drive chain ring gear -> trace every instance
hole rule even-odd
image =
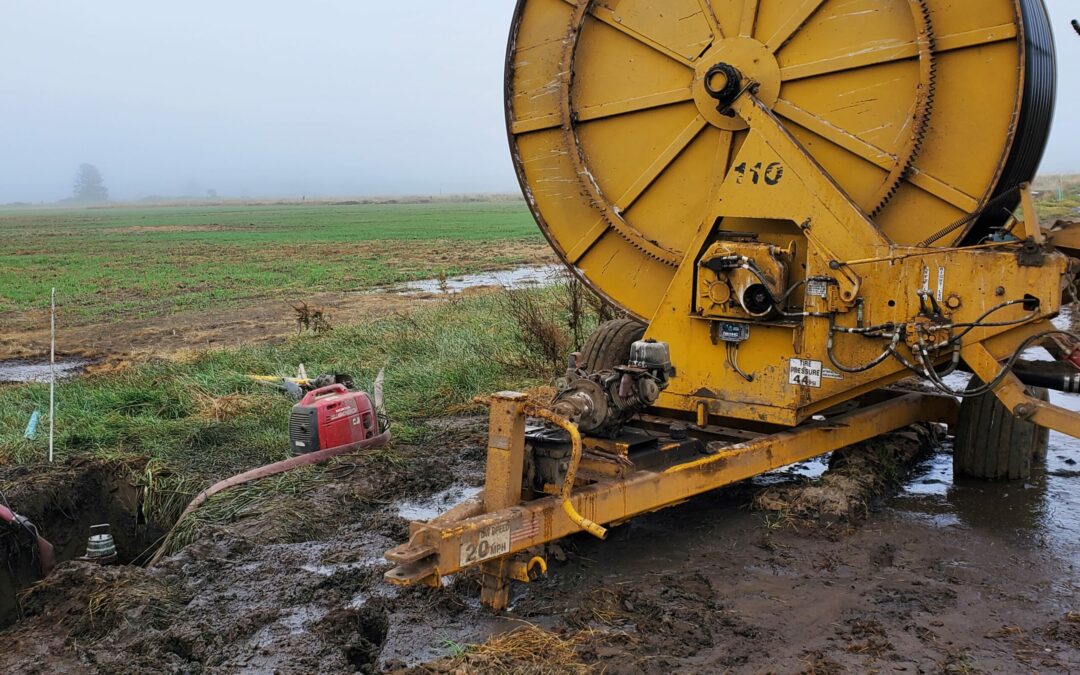
[[[879,193],[879,197],[874,200],[878,205],[870,211],[871,217],[877,217],[893,198],[902,183],[911,171],[922,149],[932,116],[937,84],[937,60],[935,52],[935,39],[930,10],[927,0],[911,0],[911,6],[916,25],[920,67],[919,72],[919,90],[917,96],[916,107],[912,117],[912,131],[904,150],[898,154],[896,166],[889,174]]]

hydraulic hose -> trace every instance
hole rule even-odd
[[[339,456],[364,449],[384,446],[390,439],[390,431],[388,430],[379,435],[357,443],[303,455],[248,471],[219,482],[201,492],[191,501],[177,520],[177,524],[203,504],[211,497],[231,488],[274,475],[284,473],[297,468],[319,464]],[[147,566],[152,568],[163,558],[172,541],[176,527],[175,523]]]
[[[1017,368],[1013,372],[1022,383],[1028,386],[1040,387],[1065,393],[1080,394],[1080,372],[1072,374],[1041,372],[1034,372]]]

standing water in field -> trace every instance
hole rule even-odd
[[[13,383],[39,383],[48,382],[50,378],[50,363],[29,362],[22,360],[0,362],[0,384]],[[77,375],[89,365],[91,361],[76,358],[56,361],[55,368],[57,379],[64,379]]]
[[[1080,565],[1080,542],[1076,534],[1080,529],[1080,440],[1052,431],[1045,467],[1026,481],[988,482],[964,479],[954,480],[951,454],[939,453],[927,461],[893,504],[897,510],[941,528],[960,528],[987,531],[1002,539],[1049,552],[1066,565]],[[1051,403],[1070,410],[1080,410],[1080,396],[1050,392]],[[1058,329],[1075,332],[1080,325],[1080,319],[1070,307],[1054,323]],[[950,386],[961,390],[967,384],[963,374],[955,374],[949,381]],[[1050,358],[1040,348],[1027,353],[1028,358],[1039,360]]]
[[[442,292],[455,293],[474,288],[498,286],[510,289],[531,287],[536,288],[553,285],[566,272],[562,265],[542,265],[516,268],[509,270],[480,273],[442,279],[429,279],[406,283],[402,288],[405,293],[437,293]]]

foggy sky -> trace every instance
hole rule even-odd
[[[167,4],[142,0],[7,0],[0,5],[0,201],[51,201],[70,196],[75,169],[82,161],[99,165],[114,200],[135,199],[150,195],[205,195],[210,188],[225,196],[312,196],[506,192],[517,190],[507,150],[502,109],[502,69],[513,0],[422,0],[407,3],[369,0],[189,0]],[[1080,10],[1075,0],[1048,0],[1057,34],[1061,83],[1055,133],[1042,168],[1044,173],[1080,171],[1080,131],[1067,110],[1080,111],[1080,40],[1068,23]]]

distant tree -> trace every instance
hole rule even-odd
[[[75,178],[74,189],[74,199],[79,202],[96,203],[108,201],[109,196],[101,174],[97,167],[89,163],[85,163],[80,165]]]

